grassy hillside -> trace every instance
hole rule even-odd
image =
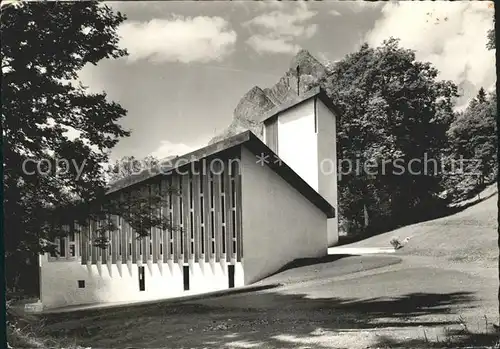
[[[474,261],[493,266],[498,257],[497,238],[497,207],[498,193],[489,198],[453,215],[404,227],[351,244],[344,247],[389,247],[391,238],[398,237],[401,241],[410,236],[408,243],[397,253],[414,255],[444,257],[454,261],[470,262]]]

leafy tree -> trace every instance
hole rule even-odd
[[[443,148],[447,147],[446,132],[453,117],[452,104],[458,88],[451,82],[437,80],[438,71],[429,63],[416,61],[414,52],[400,47],[397,39],[391,38],[375,49],[365,44],[357,52],[348,55],[332,67],[330,73],[321,83],[341,111],[338,129],[338,141],[339,157],[363,164],[375,163],[379,169],[368,172],[363,169],[342,176],[339,185],[339,205],[342,216],[340,221],[348,221],[361,233],[388,228],[387,222],[397,225],[408,223],[429,214],[428,205],[437,200],[436,195],[440,190],[438,173],[435,166],[424,167],[422,160],[426,157],[437,161]],[[397,159],[406,165],[413,159],[421,159],[421,164],[413,162],[412,171],[418,175],[407,172],[401,173],[394,165]],[[364,228],[362,211],[368,209],[370,226]]]
[[[159,165],[159,160],[151,155],[142,159],[138,159],[133,156],[126,156],[117,161],[109,167],[106,173],[107,175],[107,180],[111,183],[115,182],[123,178],[131,176],[139,173],[143,170]]]
[[[120,105],[109,100],[105,93],[89,93],[84,86],[75,83],[78,71],[88,64],[95,64],[103,59],[115,59],[125,56],[128,52],[118,47],[117,27],[126,19],[121,13],[115,13],[107,6],[95,1],[87,2],[29,2],[20,6],[2,7],[1,24],[3,157],[4,183],[4,220],[6,263],[6,281],[9,288],[14,286],[35,292],[37,274],[37,254],[50,248],[50,244],[40,243],[68,233],[60,228],[64,225],[71,225],[75,220],[84,225],[89,217],[106,221],[111,213],[128,212],[131,225],[137,227],[139,236],[145,235],[149,227],[167,225],[160,217],[149,219],[151,212],[144,209],[146,200],[150,207],[161,202],[155,194],[141,195],[127,193],[133,200],[124,205],[122,198],[107,196],[103,164],[107,162],[109,152],[121,138],[131,134],[117,123],[127,112]],[[105,245],[105,232],[96,232],[96,244]],[[108,231],[112,229],[112,224],[102,224]],[[69,162],[61,164],[61,158]]]
[[[494,50],[496,47],[496,43],[495,26],[496,20],[494,16],[493,21],[493,28],[490,29],[487,34],[487,48],[490,50]]]
[[[472,99],[466,110],[458,115],[452,123],[448,132],[452,152],[455,159],[461,158],[465,160],[464,166],[464,170],[468,172],[465,175],[470,177],[474,171],[478,174],[474,177],[478,179],[476,185],[471,184],[463,191],[472,190],[479,185],[480,190],[485,183],[485,179],[493,179],[498,171],[497,150],[498,142],[497,135],[496,114],[497,116],[496,93],[486,96],[484,89],[481,88],[476,98]],[[458,180],[466,180],[463,177]]]

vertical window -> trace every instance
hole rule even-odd
[[[179,197],[179,202],[180,208],[179,212],[180,218],[179,216],[179,221],[182,226],[183,222],[183,202],[182,197]]]
[[[215,235],[215,230],[214,223],[215,219],[213,210],[212,212],[211,210],[211,235],[213,239]]]
[[[193,216],[194,214],[192,210],[190,213],[190,233],[191,239],[194,239],[194,216]]]
[[[132,255],[132,244],[130,241],[128,247],[128,254],[130,258]]]
[[[184,291],[189,290],[190,287],[189,282],[189,266],[184,266],[183,269],[183,279]]]
[[[78,280],[78,288],[85,288],[85,280]]]
[[[226,228],[223,224],[222,229],[221,243],[222,249],[222,253],[226,253]]]
[[[235,207],[236,197],[236,190],[235,186],[236,187],[234,183],[234,180],[232,180],[232,185],[233,183],[232,188],[231,197],[232,203],[232,207]]]
[[[214,187],[212,177],[210,180],[210,207],[213,208],[214,206],[214,195],[215,195],[214,191]]]
[[[205,223],[204,222],[204,198],[202,195],[200,198],[200,214],[201,224]]]
[[[233,238],[236,238],[236,211],[234,210],[232,210],[232,224],[233,234]]]
[[[60,255],[61,257],[65,257],[66,255],[66,238],[62,237],[60,239],[60,245],[59,243],[60,251]]]
[[[193,194],[193,182],[192,173],[190,173],[189,187],[190,203],[190,208],[193,208],[194,197]]]
[[[223,195],[221,195],[221,213],[222,223],[225,223],[225,196]]]
[[[159,247],[160,253],[159,251],[160,255],[163,255],[163,245],[161,242]]]
[[[183,232],[181,230],[180,239],[180,253],[183,254],[184,252],[183,236]]]
[[[169,223],[171,226],[173,219],[173,214],[171,210],[169,213]],[[170,227],[170,231],[169,232],[170,236],[170,240],[174,239],[173,238],[173,231],[172,227]]]
[[[200,240],[201,246],[201,253],[203,254],[205,253],[204,244],[205,237],[204,226],[201,226],[200,234],[201,236]]]
[[[318,131],[318,123],[317,108],[316,99],[314,99],[314,131],[317,135]]]

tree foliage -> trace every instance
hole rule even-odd
[[[139,159],[133,156],[125,156],[120,159],[116,161],[110,166],[106,172],[108,182],[112,183],[117,181],[123,178],[131,176],[139,173],[144,170],[152,168],[160,163],[158,159],[153,156],[149,155],[142,159]]]
[[[450,156],[455,162],[461,161],[461,173],[450,180],[454,185],[448,185],[456,198],[461,198],[469,192],[473,192],[476,188],[482,189],[484,185],[494,179],[498,171],[497,149],[498,145],[496,118],[497,112],[496,93],[487,95],[482,87],[476,97],[471,100],[468,106],[464,111],[457,114],[448,131],[448,135],[450,143]]]
[[[423,162],[412,164],[412,172],[422,172],[419,176],[410,174],[407,167],[411,160],[428,158],[438,160],[442,149],[448,147],[446,132],[453,118],[453,98],[457,96],[457,88],[451,81],[441,81],[437,79],[438,72],[430,63],[417,61],[413,51],[399,47],[398,40],[392,38],[376,48],[364,45],[356,52],[336,63],[322,85],[341,110],[338,128],[338,154],[342,161],[350,160],[350,163],[370,164],[378,169],[352,171],[348,174],[342,174],[339,183],[339,202],[341,222],[348,222],[350,232],[366,233],[370,229],[389,228],[388,223],[393,226],[403,224],[425,216],[436,201],[440,179],[435,167],[423,168]],[[398,158],[407,170],[403,173],[393,166]],[[370,226],[365,226],[363,212],[367,208],[370,218]]]
[[[22,267],[27,263],[35,266],[37,253],[45,251],[48,245],[40,242],[53,240],[54,235],[68,234],[61,227],[78,219],[84,225],[89,217],[98,217],[104,222],[111,212],[129,212],[131,224],[139,227],[141,233],[149,226],[162,223],[148,220],[150,213],[144,214],[145,201],[140,196],[126,208],[116,200],[111,202],[106,194],[106,184],[103,165],[108,161],[109,152],[121,138],[131,134],[117,122],[127,113],[120,105],[108,99],[105,93],[90,93],[84,86],[75,83],[79,71],[87,64],[95,64],[104,59],[117,59],[127,54],[118,44],[117,27],[126,19],[120,12],[116,13],[104,4],[85,2],[32,2],[17,6],[2,8],[1,24],[2,38],[2,103],[5,241],[7,264],[7,283],[10,288],[19,274],[26,278],[26,283],[16,285],[22,287],[36,286],[30,273]],[[146,200],[150,206],[159,200],[150,197]],[[102,234],[97,232],[96,243],[102,242]]]

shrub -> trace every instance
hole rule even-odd
[[[395,248],[393,249],[399,249],[403,247],[403,245],[399,240],[397,237],[394,237],[390,240],[390,244]]]

